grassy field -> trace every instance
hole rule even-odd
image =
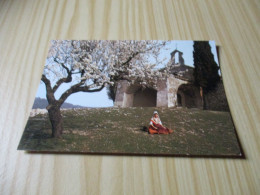
[[[145,154],[152,155],[156,154],[167,155],[198,155],[209,156],[213,155],[224,156],[240,156],[241,152],[237,140],[229,112],[206,111],[195,109],[173,108],[142,108],[106,108],[66,110],[62,111],[64,122],[64,131],[62,139],[55,139],[50,137],[51,133],[50,124],[47,114],[30,117],[27,124],[18,149],[33,151],[49,151],[103,153],[116,153]],[[144,126],[148,127],[149,122],[154,110],[157,110],[164,125],[174,130],[174,133],[169,135],[151,135],[142,129]]]

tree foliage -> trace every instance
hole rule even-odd
[[[195,85],[199,86],[206,92],[213,90],[220,79],[220,77],[218,73],[219,67],[215,61],[214,59],[214,55],[212,54],[210,45],[208,41],[194,41],[194,49],[193,53],[194,63],[194,81]]]

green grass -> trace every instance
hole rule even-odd
[[[238,144],[230,115],[228,112],[205,111],[196,109],[172,108],[100,108],[96,109],[79,109],[62,111],[64,123],[64,132],[61,139],[55,139],[50,137],[51,133],[51,126],[47,115],[38,115],[29,119],[20,143],[18,149],[33,151],[56,151],[69,152],[118,153],[144,154],[179,155],[206,155],[239,156],[241,152]],[[154,110],[157,110],[164,125],[174,130],[174,133],[169,135],[151,135],[143,130],[143,126],[148,126],[151,117]]]

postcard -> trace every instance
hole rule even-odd
[[[233,123],[224,88],[223,80],[218,60],[216,46],[214,41],[196,41],[130,40],[52,40],[50,46],[40,83],[30,116],[19,144],[18,149],[33,152],[103,154],[118,155],[171,156],[204,157],[226,157],[245,158]]]

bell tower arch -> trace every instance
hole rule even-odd
[[[184,63],[183,52],[180,51],[176,49],[171,53],[171,65],[175,66],[176,65],[184,65]],[[175,58],[177,57],[178,59]]]

